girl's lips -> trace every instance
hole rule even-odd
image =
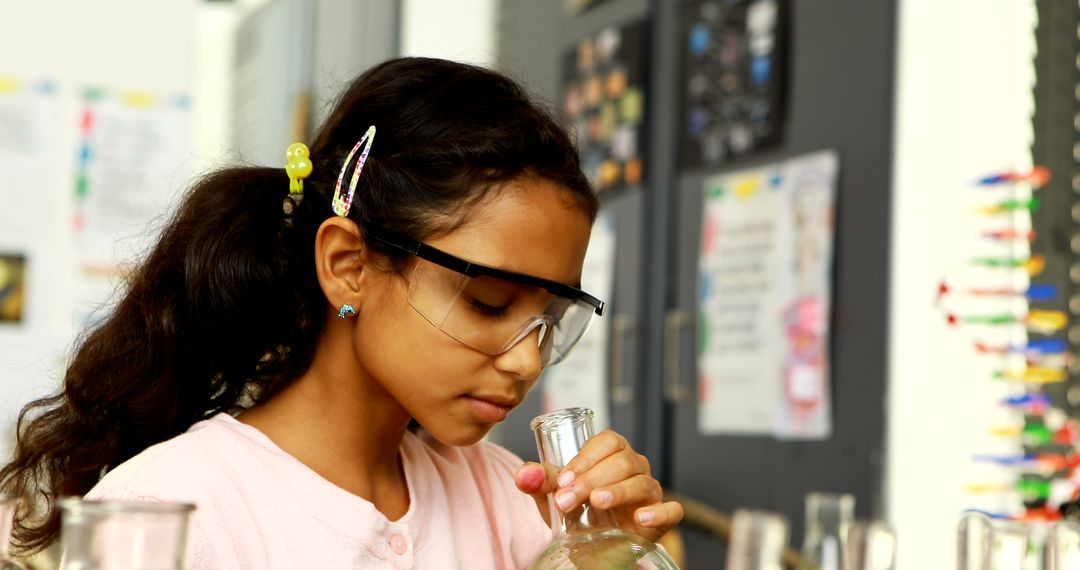
[[[474,414],[479,418],[485,421],[490,422],[497,423],[505,420],[511,410],[516,406],[516,402],[499,399],[466,395],[465,398]]]

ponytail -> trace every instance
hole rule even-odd
[[[306,220],[316,196],[287,217],[281,208],[289,184],[283,169],[235,168],[208,175],[193,188],[151,252],[129,279],[126,291],[110,316],[83,339],[65,373],[61,393],[32,402],[21,411],[14,460],[0,471],[0,486],[29,500],[12,533],[18,550],[37,551],[56,539],[60,526],[54,498],[87,493],[105,472],[150,446],[185,432],[193,423],[217,413],[235,411],[244,398],[253,401],[270,396],[310,366],[317,334],[325,317],[325,301],[312,270],[315,231]]]

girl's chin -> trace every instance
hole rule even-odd
[[[460,426],[447,426],[449,429],[441,429],[437,428],[430,430],[425,427],[424,428],[433,438],[443,444],[458,447],[464,447],[476,444],[482,440],[490,431],[492,426],[482,426],[475,425],[466,427]]]

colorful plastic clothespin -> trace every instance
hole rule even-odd
[[[1036,234],[1034,231],[1021,231],[1013,229],[1005,229],[1003,230],[992,230],[984,232],[983,235],[989,239],[998,240],[1021,240],[1030,242],[1034,241]]]
[[[1033,352],[1039,354],[1047,354],[1067,352],[1070,349],[1066,340],[1057,338],[1046,338],[1044,339],[1032,339],[1027,342],[1025,352]]]
[[[981,353],[1004,354],[1022,354],[1029,358],[1036,358],[1053,355],[1068,354],[1068,345],[1065,340],[1056,338],[1047,338],[1045,339],[1033,339],[1024,344],[992,346],[978,341],[974,343],[977,351]]]
[[[983,186],[991,186],[1010,183],[1025,182],[1030,183],[1036,190],[1044,185],[1050,180],[1050,170],[1043,166],[1035,166],[1032,170],[1026,173],[1020,173],[1012,171],[995,174],[983,177],[976,182]]]
[[[1040,199],[1032,197],[1028,199],[1006,199],[991,205],[979,208],[979,211],[984,214],[990,215],[1016,211],[1020,210],[1037,211],[1041,204]]]
[[[1057,286],[1046,284],[1038,284],[1032,285],[1025,290],[1020,290],[1005,288],[999,288],[995,289],[987,288],[973,288],[960,291],[954,291],[945,283],[939,284],[939,297],[952,293],[976,296],[1023,297],[1032,301],[1047,301],[1056,298],[1057,294]]]
[[[1062,369],[1039,367],[1029,367],[1022,370],[1017,370],[999,371],[994,373],[994,377],[1000,379],[1018,381],[1035,384],[1043,384],[1063,382],[1066,378],[1066,372]]]
[[[1045,393],[1038,392],[1008,397],[1002,400],[1001,404],[1006,406],[1013,407],[1040,406],[1050,406],[1050,399]],[[1018,435],[1019,430],[1016,430]]]
[[[1025,324],[1029,330],[1049,335],[1057,332],[1063,329],[1068,323],[1068,315],[1062,311],[1042,310],[1031,310],[1024,320]]]
[[[976,454],[972,456],[972,460],[978,462],[984,462],[1007,466],[1014,466],[1027,464],[1035,461],[1035,456],[1028,454],[1005,455]]]
[[[974,315],[960,316],[951,313],[946,315],[947,322],[951,325],[966,324],[997,326],[1019,324],[1023,324],[1028,330],[1044,334],[1052,334],[1062,329],[1067,323],[1068,318],[1066,314],[1060,311],[1034,310],[1023,316],[1008,313],[985,315]]]

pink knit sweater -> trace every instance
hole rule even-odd
[[[261,432],[223,413],[191,427],[187,433],[152,447],[113,470],[86,496],[91,499],[195,502],[188,542],[187,565],[195,569],[407,569],[513,569],[526,567],[541,552],[552,536],[531,498],[516,489],[512,475],[522,462],[503,448],[485,442],[462,448],[443,445],[420,434],[406,433],[400,451],[409,490],[410,508],[400,520],[389,521],[369,502],[328,482],[278,447]]]

